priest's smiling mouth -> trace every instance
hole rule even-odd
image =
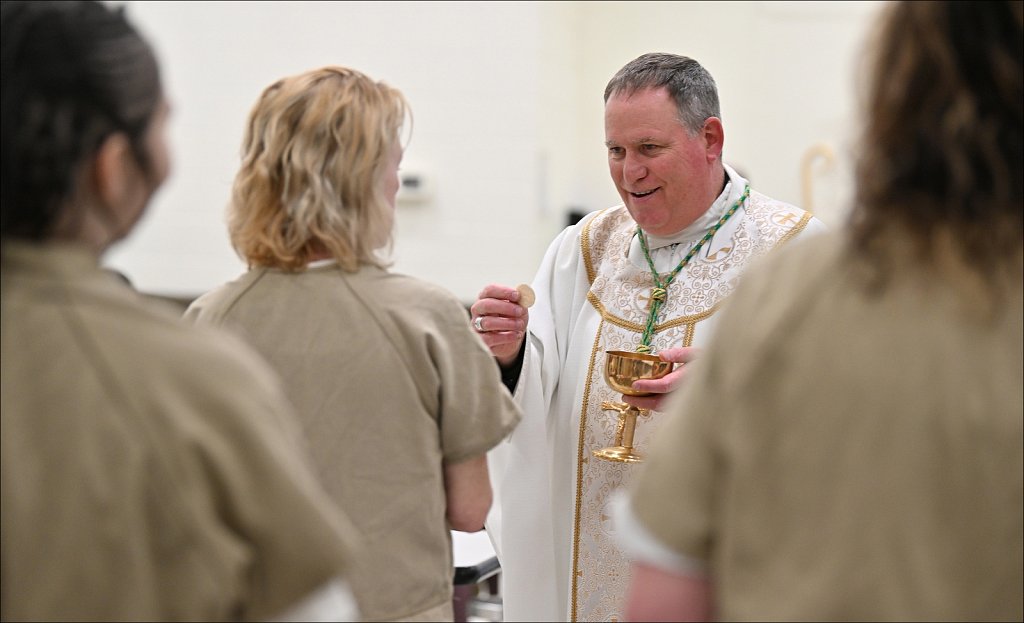
[[[641,198],[649,196],[661,188],[660,187],[648,191],[642,192],[629,192],[630,195],[636,198]]]

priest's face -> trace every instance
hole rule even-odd
[[[710,117],[695,135],[682,125],[675,102],[665,88],[652,88],[630,93],[618,93],[608,99],[605,109],[606,143],[611,176],[626,207],[633,218],[645,231],[654,235],[665,236],[681,231],[707,210],[721,191],[723,176],[720,160],[723,135],[721,121]]]

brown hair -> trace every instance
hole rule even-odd
[[[1020,279],[1021,267],[1024,162],[1022,158],[1022,119],[1024,108],[1022,49],[1024,45],[1024,4],[1018,2],[900,2],[890,6],[878,38],[867,97],[867,119],[856,172],[857,200],[851,221],[853,251],[876,263],[880,275],[885,273],[885,254],[880,252],[879,241],[893,227],[910,236],[917,259],[940,264],[951,255],[981,282],[994,286],[1009,277]]]
[[[301,271],[311,259],[326,249],[346,271],[355,271],[360,264],[384,265],[375,252],[392,243],[393,212],[377,185],[390,151],[398,144],[404,123],[412,116],[402,93],[355,70],[341,67],[326,67],[277,81],[263,92],[251,113],[243,143],[242,165],[236,176],[228,216],[230,237],[235,250],[252,266],[266,266]]]

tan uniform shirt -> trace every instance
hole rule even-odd
[[[785,249],[740,285],[708,348],[667,413],[671,416],[633,493],[633,514],[651,535],[679,554],[706,561],[713,580],[717,614],[727,620],[1022,620],[1022,408],[1022,290],[1020,281],[1010,285],[997,317],[989,319],[930,270],[902,266],[890,272],[891,283],[881,296],[866,294],[857,264],[839,255],[837,237],[827,236]]]
[[[442,462],[456,463],[483,454],[500,441],[519,420],[520,412],[502,384],[493,356],[470,326],[465,309],[452,295],[439,288],[411,278],[368,266],[352,275],[331,264],[296,273],[255,268],[233,282],[196,300],[185,316],[238,329],[280,372],[305,428],[322,481],[338,503],[355,522],[365,538],[365,553],[349,578],[362,613],[368,619],[399,619],[451,601],[453,569]]]
[[[265,619],[280,613],[343,571],[353,530],[328,501],[295,443],[301,438],[275,377],[250,349],[229,336],[184,325],[176,314],[146,301],[117,278],[99,269],[94,258],[81,249],[4,243],[2,289],[2,620],[196,620]]]

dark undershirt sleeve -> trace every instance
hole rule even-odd
[[[516,358],[509,366],[505,367],[499,366],[502,382],[506,386],[510,393],[514,393],[516,387],[521,374],[524,359],[526,340],[524,339]]]

